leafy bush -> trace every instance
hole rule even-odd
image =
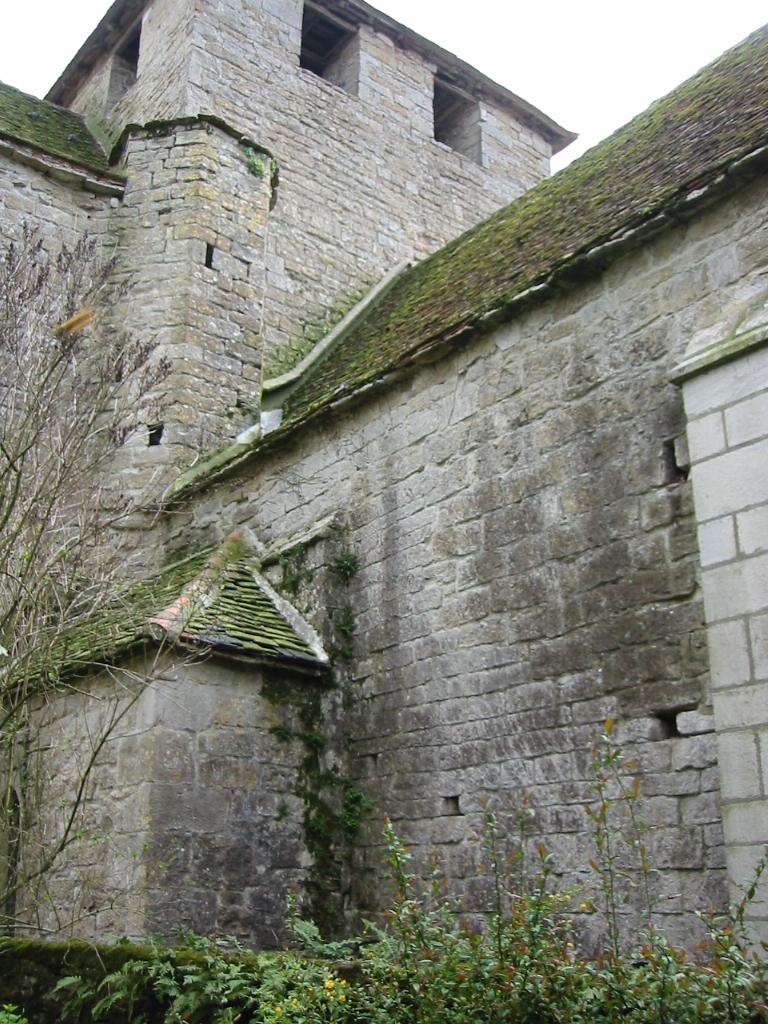
[[[65,997],[61,1017],[62,1021],[99,1021],[115,1018],[137,1024],[163,1021],[167,1024],[202,1024],[233,1024],[247,1021],[276,1024],[286,1021],[319,1022],[344,1021],[347,984],[327,963],[297,955],[249,954],[235,939],[186,936],[186,949],[154,948],[150,956],[129,961],[95,985],[80,975],[61,978],[53,992]],[[190,949],[198,955],[190,958]]]
[[[495,816],[485,808],[485,849],[491,884],[492,908],[482,929],[470,929],[436,873],[426,887],[409,872],[410,855],[389,822],[385,829],[388,865],[394,893],[383,927],[369,923],[362,939],[326,943],[313,923],[299,918],[295,900],[289,905],[289,920],[300,951],[253,956],[232,940],[188,938],[196,954],[158,947],[148,959],[130,961],[95,985],[78,976],[62,979],[56,989],[68,997],[61,1016],[64,1021],[100,1021],[117,1009],[120,1020],[135,1022],[238,1024],[757,1024],[768,1021],[766,966],[750,948],[744,916],[768,861],[767,854],[730,917],[707,919],[709,942],[701,960],[692,959],[681,949],[673,947],[653,925],[650,865],[637,805],[639,788],[626,782],[623,755],[612,743],[610,722],[593,751],[595,802],[589,813],[596,854],[595,868],[607,941],[603,957],[593,962],[578,953],[567,914],[584,894],[552,892],[550,857],[544,846],[537,846],[534,866],[525,864],[529,811],[524,803],[517,816],[517,842],[508,869],[502,856],[502,838]],[[642,941],[629,951],[621,947],[618,928],[619,890],[626,871],[616,852],[626,840],[635,848],[639,887],[648,905]]]
[[[26,1018],[19,1014],[16,1007],[10,1004],[6,1004],[0,1007],[0,1024],[28,1024]]]

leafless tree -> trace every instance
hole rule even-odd
[[[78,804],[87,788],[87,776],[105,740],[103,736],[93,737],[93,750],[82,759],[83,778],[72,780],[70,804],[61,809],[63,824],[50,846],[25,859],[21,852],[34,810],[20,778],[22,761],[35,754],[34,716],[54,692],[73,685],[60,671],[69,645],[113,598],[123,556],[119,542],[119,524],[135,511],[136,501],[122,492],[113,466],[126,440],[148,419],[149,401],[166,368],[153,362],[146,347],[127,338],[108,321],[110,265],[99,258],[95,242],[85,239],[51,257],[39,236],[25,230],[0,253],[0,729],[5,751],[4,785],[0,798],[4,839],[0,848],[0,922],[7,928],[14,920],[18,894],[34,879],[40,881],[75,833]],[[105,716],[111,729],[115,724],[115,714]]]

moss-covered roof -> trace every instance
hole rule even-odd
[[[707,182],[738,157],[768,143],[768,25],[717,60],[553,178],[548,179],[405,274],[381,302],[291,394],[284,409],[284,424],[302,418],[307,412],[373,381],[414,351],[477,326],[523,292],[545,281],[580,254],[645,221]]]
[[[284,604],[258,574],[258,563],[230,545],[230,551],[207,551],[179,562],[146,581],[129,586],[110,603],[57,642],[47,661],[56,676],[84,673],[95,667],[112,663],[147,643],[163,640],[226,654],[235,654],[260,661],[289,662],[300,668],[323,672],[328,666],[286,618]]]
[[[81,115],[20,91],[0,82],[0,136],[31,146],[46,153],[98,172],[109,172],[109,167],[105,153],[87,127]]]
[[[463,343],[472,335],[512,318],[519,310],[551,295],[553,288],[593,275],[652,232],[694,213],[699,204],[732,190],[768,168],[768,25],[715,61],[596,147],[400,277],[384,298],[353,326],[285,399],[281,427],[254,441],[239,442],[215,452],[179,477],[169,492],[174,498],[220,478],[290,436],[297,427],[337,402],[361,393],[444,343]]]
[[[292,660],[318,662],[308,642],[302,639],[277,609],[255,575],[255,564],[244,558],[227,564],[209,602],[199,601],[178,637],[183,642],[220,651],[258,657],[263,656]]]

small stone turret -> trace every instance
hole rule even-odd
[[[152,346],[155,359],[163,359],[169,369],[147,413],[146,432],[130,439],[125,454],[130,484],[140,489],[160,467],[186,465],[201,452],[233,436],[253,421],[252,407],[258,407],[261,378],[261,333],[267,224],[273,192],[271,156],[212,118],[187,118],[127,130],[121,145],[120,165],[127,177],[125,196],[112,225],[119,244],[115,276],[126,285],[117,309],[119,325]]]

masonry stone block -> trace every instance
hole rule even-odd
[[[768,392],[764,392],[725,408],[724,415],[728,445],[732,447],[754,441],[768,435]]]
[[[749,634],[754,676],[758,681],[768,679],[768,614],[762,615],[750,616],[748,620]]]
[[[688,711],[679,713],[676,717],[677,730],[684,736],[711,733],[715,731],[715,724],[713,715],[703,713],[697,710],[695,711]],[[715,746],[713,742],[712,749],[712,760],[714,763],[715,755]]]
[[[681,803],[682,822],[687,825],[702,825],[714,823],[720,823],[722,816],[717,792],[709,792],[693,796],[682,798]]]
[[[748,843],[744,845],[735,845],[729,852],[727,870],[728,877],[732,887],[732,892],[734,899],[739,899],[743,893],[743,886],[754,879],[758,862],[765,853],[764,834],[762,839],[757,843]],[[759,933],[765,935],[764,925],[768,917],[768,894],[764,886],[760,886],[750,909],[749,917],[763,922],[763,927]]]
[[[744,684],[751,680],[750,648],[746,622],[740,619],[719,623],[713,622],[708,629],[711,680],[713,688],[717,689]]]
[[[720,691],[715,703],[715,716],[718,729],[741,729],[759,726],[768,721],[768,687],[761,684]]]
[[[718,734],[718,757],[721,774],[721,793],[724,801],[728,801],[762,797],[763,791],[757,742],[755,735],[750,731],[745,730]]]
[[[715,737],[711,735],[697,735],[674,740],[672,747],[672,766],[674,770],[679,771],[693,768],[700,769],[708,767],[715,762]]]
[[[747,555],[755,554],[768,549],[768,509],[765,505],[739,513],[736,519],[740,550]]]
[[[737,548],[735,526],[733,517],[725,516],[701,524],[698,531],[698,542],[702,566],[707,566],[732,560],[736,555]]]
[[[765,609],[768,580],[768,555],[757,555],[750,558],[706,569],[703,575],[704,599],[708,620],[714,622],[738,615],[751,614]]]
[[[696,463],[724,450],[726,446],[726,439],[722,412],[718,411],[689,421],[687,428],[689,448],[691,460]]]
[[[689,827],[685,832],[662,832],[653,837],[651,846],[653,862],[661,869],[667,868],[677,868],[689,871],[704,868],[704,854],[703,837],[699,827]]]
[[[709,411],[727,406],[736,401],[744,399],[764,390],[763,383],[768,363],[767,352],[763,349],[744,356],[733,366],[724,365],[714,369],[709,373],[694,378],[685,384],[685,402],[686,412],[689,418],[695,418]]]
[[[695,490],[698,519],[704,520],[728,514],[768,500],[768,481],[761,471],[768,456],[768,439],[763,438],[753,443],[717,456],[695,465],[692,470]]]
[[[764,801],[745,801],[726,805],[723,810],[723,822],[725,830],[731,844],[745,845],[764,845],[768,834],[768,804]]]

